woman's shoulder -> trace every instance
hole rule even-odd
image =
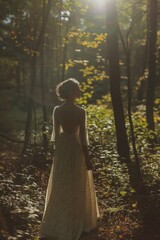
[[[83,119],[81,120],[85,119],[86,115],[86,110],[82,107],[78,106],[78,110],[80,111],[78,111],[80,119]]]
[[[53,107],[53,112],[57,112],[58,108],[59,110],[59,105]]]
[[[82,112],[85,112],[85,109],[82,107],[78,105],[75,105],[75,106],[77,109],[78,110]]]
[[[59,109],[59,105],[55,106],[53,108],[53,114],[54,116],[58,116],[59,114],[58,115]]]
[[[80,107],[82,106],[76,105],[77,104],[72,105],[60,104],[62,105],[55,106],[54,108],[57,112],[58,110],[61,111],[75,111],[78,112],[76,111],[81,112],[85,112],[84,108]]]
[[[81,116],[85,116],[86,112],[84,108],[80,106],[76,105],[76,108],[79,113]]]
[[[57,109],[59,109],[60,105],[58,105],[54,106],[55,111]]]

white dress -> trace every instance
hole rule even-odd
[[[49,240],[78,240],[83,232],[89,232],[97,227],[97,218],[99,214],[93,180],[92,170],[87,170],[86,167],[84,155],[82,148],[82,144],[88,144],[86,129],[82,129],[83,127],[80,122],[71,134],[63,131],[61,126],[58,135],[58,140],[57,140],[55,153],[48,184],[46,196],[45,207],[40,232],[41,236],[45,236]],[[55,126],[53,129],[52,140],[55,136]],[[54,110],[53,117],[54,119],[55,112]]]

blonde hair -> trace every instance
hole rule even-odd
[[[57,85],[56,89],[56,93],[59,99],[59,100],[64,101],[62,100],[67,100],[73,96],[74,96],[75,92],[75,90],[80,89],[79,84],[79,83],[76,79],[72,78],[70,78],[66,80]]]

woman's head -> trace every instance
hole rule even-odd
[[[80,91],[79,82],[76,80],[72,78],[70,78],[57,85],[56,89],[56,93],[57,95],[60,100],[75,100],[75,99],[80,97]]]

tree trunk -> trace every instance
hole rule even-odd
[[[28,109],[26,122],[25,129],[25,136],[23,149],[22,153],[26,153],[25,152],[30,142],[31,135],[32,123],[32,117],[33,107],[34,99],[33,101],[35,87],[36,79],[36,68],[37,58],[35,55],[31,57],[31,76],[30,89],[29,94],[30,94],[28,102]]]
[[[20,94],[21,90],[21,75],[20,77],[21,73],[19,72],[21,72],[19,60],[17,58],[18,65],[17,63],[16,70],[16,81],[17,89],[17,93]]]
[[[156,75],[156,54],[157,34],[157,10],[158,12],[157,6],[158,8],[157,0],[149,0],[150,7],[149,16],[149,64],[149,69],[148,84],[147,88],[146,107],[146,114],[148,129],[153,131],[155,130],[154,115],[154,110],[153,112],[154,104],[154,95],[155,91]],[[154,143],[156,139],[155,140],[155,135],[152,140],[150,138],[150,142]]]
[[[30,94],[28,103],[28,107],[27,118],[25,128],[25,137],[23,149],[22,153],[26,153],[25,152],[30,142],[31,137],[32,121],[32,117],[33,107],[34,99],[33,101],[34,96],[36,80],[36,71],[37,61],[37,57],[36,53],[40,51],[44,40],[44,36],[48,19],[51,7],[52,1],[53,0],[48,0],[47,6],[46,7],[44,16],[42,16],[42,23],[38,38],[35,43],[34,45],[33,52],[34,52],[32,57],[31,55],[31,64],[32,62],[31,69],[31,76],[30,91],[29,95]],[[36,36],[35,37],[36,39]]]
[[[131,66],[130,68],[131,64],[130,58],[131,58],[129,46],[128,40],[128,36],[126,39],[126,45],[122,35],[120,29],[119,30],[120,36],[122,43],[126,55],[126,59],[127,77],[128,97],[128,117],[130,126],[130,130],[132,145],[133,152],[135,159],[135,167],[131,166],[133,167],[129,166],[129,170],[130,178],[132,185],[138,190],[144,190],[144,185],[140,167],[140,163],[138,154],[136,146],[136,141],[134,131],[134,127],[132,117],[132,99],[131,80],[131,70],[130,72]],[[134,167],[134,171],[133,169]]]
[[[64,42],[65,40],[63,49],[62,62],[62,77],[61,81],[63,82],[65,79],[66,73],[66,69],[65,71],[66,67],[67,53],[67,48],[68,42],[67,44],[68,39],[67,34],[68,34],[69,24],[69,18],[67,23],[66,30],[65,36],[66,35]]]
[[[116,5],[115,0],[112,0],[107,2],[107,16],[106,20],[107,30],[108,36],[107,34],[108,55],[109,59],[110,75],[110,86],[112,102],[114,114],[116,130],[117,144],[117,150],[120,157],[121,158],[125,160],[125,162],[129,162],[130,160],[129,147],[126,130],[124,113],[121,95],[120,84],[120,79],[121,81],[120,75],[119,60],[119,56],[118,35],[118,29],[117,18]]]
[[[47,152],[48,144],[47,134],[46,132],[47,116],[47,111],[45,103],[45,93],[44,78],[44,51],[42,48],[41,55],[41,69],[40,73],[41,77],[41,88],[42,104],[43,120],[42,126],[43,136],[43,146],[44,152]]]
[[[40,71],[41,87],[42,104],[43,121],[42,125],[43,139],[43,148],[45,153],[47,152],[48,144],[47,134],[46,129],[47,131],[46,127],[47,121],[47,111],[45,101],[45,93],[44,76],[44,46],[42,46],[40,60]],[[43,22],[45,18],[45,13],[46,3],[44,0],[43,5],[42,13],[43,17]],[[46,154],[43,156],[46,157]]]
[[[146,35],[145,45],[144,52],[143,63],[142,68],[142,72],[141,76],[143,77],[140,82],[140,84],[137,91],[137,99],[139,103],[140,101],[140,104],[143,100],[146,94],[146,81],[145,72],[147,68],[148,64],[148,31]],[[148,19],[147,21],[147,29],[149,28]]]

